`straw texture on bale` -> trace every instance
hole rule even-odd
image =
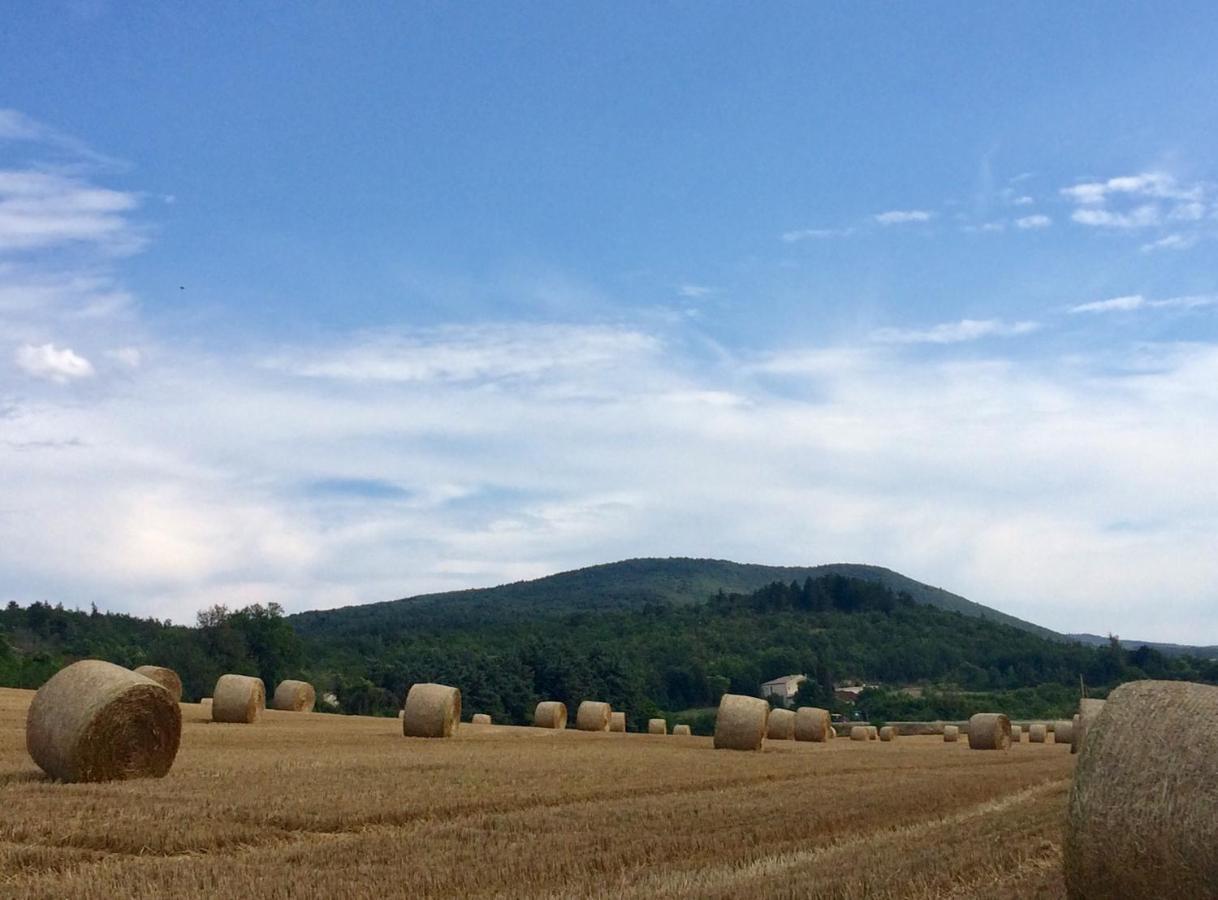
[[[648,734],[664,735],[667,734],[667,721],[662,718],[650,718],[648,724]]]
[[[1103,708],[1105,701],[1085,698],[1080,701],[1079,713],[1076,717],[1076,722],[1072,747],[1072,754],[1080,751],[1084,742],[1088,729]]]
[[[619,711],[612,711],[610,719],[610,732],[624,733],[627,729],[625,712]]]
[[[213,721],[227,723],[253,723],[265,707],[265,687],[261,679],[255,677],[235,674],[224,674],[217,682],[213,691],[212,714]]]
[[[770,709],[768,703],[760,698],[725,693],[721,699],[716,718],[713,745],[716,749],[727,749],[751,751],[760,750],[764,741]]]
[[[878,740],[878,730],[876,726],[871,726],[867,726],[867,734],[868,740]]]
[[[1030,726],[1028,731],[1030,743],[1045,743],[1047,735],[1047,726],[1042,723],[1035,723]]]
[[[1009,718],[1005,714],[993,713],[978,713],[969,718],[968,733],[969,748],[977,750],[1008,750],[1011,742],[1011,727]]]
[[[830,715],[827,709],[813,707],[801,707],[796,710],[795,719],[794,736],[796,741],[826,742],[831,736],[832,728]]]
[[[609,730],[612,711],[609,703],[587,700],[581,702],[577,709],[576,726],[578,730],[592,732],[603,732]]]
[[[884,742],[891,742],[896,738],[897,734],[896,729],[892,726],[884,726],[879,729],[879,739]]]
[[[943,728],[943,736],[944,742],[958,742],[959,731],[959,727],[955,725],[945,725]]]
[[[455,687],[431,683],[416,683],[409,689],[403,711],[403,734],[408,737],[447,738],[453,735],[461,716],[461,691]]]
[[[1016,744],[1021,742],[1023,733],[1021,728],[1019,725],[1011,724],[1011,731],[1010,735],[1012,744]]]
[[[205,697],[200,700],[200,705],[210,708],[212,704],[212,697]]]
[[[564,703],[557,701],[540,701],[536,707],[534,717],[534,726],[542,728],[562,730],[566,728],[568,715],[567,708]]]
[[[1063,744],[1072,744],[1073,740],[1074,726],[1073,720],[1060,720],[1055,722],[1053,731],[1054,737],[1054,743]]]
[[[794,740],[797,715],[795,711],[781,708],[775,708],[770,711],[768,716],[766,738],[774,740]]]
[[[169,691],[175,702],[180,702],[182,695],[182,685],[179,675],[172,669],[158,666],[146,665],[135,668],[135,672],[146,677],[163,686]]]
[[[274,709],[299,712],[311,712],[315,708],[316,694],[312,685],[306,682],[295,680],[284,680],[277,687],[274,694],[272,704]]]
[[[1123,684],[1111,693],[1099,714],[1089,723],[1085,742],[1080,751],[1069,796],[1063,850],[1063,869],[1068,896],[1077,900],[1120,897],[1129,900],[1167,897],[1218,898],[1218,687],[1182,682],[1140,681]]]
[[[481,713],[479,714],[474,714],[472,717],[471,723],[475,725],[492,725],[492,717],[488,714]]]
[[[689,736],[692,734],[690,726],[687,724],[678,724],[673,726],[672,734],[675,736]]]
[[[111,663],[86,659],[60,670],[38,690],[27,713],[26,744],[30,756],[50,777],[67,782],[91,782],[163,776],[170,770],[179,746],[181,730],[181,709],[165,688],[146,677]]]
[[[850,733],[850,740],[853,741],[864,742],[869,740],[868,727],[866,726],[856,725],[858,726],[852,726]]]

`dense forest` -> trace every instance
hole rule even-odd
[[[323,626],[300,634],[275,604],[232,611],[217,606],[199,613],[197,627],[188,628],[124,615],[76,612],[37,603],[0,610],[0,684],[34,688],[65,663],[83,657],[105,658],[129,667],[151,662],[177,669],[189,700],[209,695],[217,676],[228,671],[261,676],[271,689],[283,677],[303,677],[337,698],[336,712],[394,715],[409,685],[420,680],[459,685],[467,712],[489,712],[500,722],[527,722],[538,699],[603,699],[626,711],[633,728],[657,714],[707,730],[719,696],[726,691],[756,694],[762,681],[786,674],[807,673],[798,700],[871,719],[961,718],[981,709],[1002,709],[1019,718],[1065,715],[1076,705],[1081,681],[1095,697],[1124,681],[1146,677],[1218,682],[1218,661],[1165,655],[1146,646],[1130,651],[1114,640],[1100,647],[1049,640],[1019,628],[925,605],[878,582],[832,574],[788,583],[776,582],[749,593],[718,593],[697,604],[652,603],[641,608],[416,629],[328,634]],[[833,686],[847,680],[872,685],[852,708],[834,700]]]

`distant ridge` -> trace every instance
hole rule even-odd
[[[850,563],[837,563],[813,566],[772,566],[719,560],[676,557],[632,559],[602,564],[494,587],[445,592],[330,610],[301,613],[289,617],[294,627],[304,635],[316,630],[355,634],[376,630],[510,620],[531,616],[552,616],[640,608],[653,603],[684,604],[701,602],[718,593],[749,593],[775,581],[790,582],[834,574],[881,583],[896,592],[907,592],[915,602],[1008,625],[1054,640],[1068,640],[1063,635],[879,566]]]
[[[1168,655],[1187,655],[1205,659],[1218,659],[1218,646],[1197,646],[1124,639],[1120,639],[1120,643],[1123,648],[1129,650],[1137,650],[1141,645]],[[1093,646],[1106,645],[1109,641],[1109,637],[1086,633],[1073,633],[1065,636],[1070,640]]]

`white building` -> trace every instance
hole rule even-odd
[[[785,704],[795,696],[801,684],[807,680],[807,675],[794,674],[769,680],[761,685],[761,694],[763,698],[775,697]]]

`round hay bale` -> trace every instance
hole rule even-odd
[[[566,705],[558,701],[541,701],[536,707],[534,717],[534,727],[562,730],[566,728],[568,715]]]
[[[949,724],[943,726],[943,736],[944,742],[958,742],[959,730],[959,726]]]
[[[1074,726],[1072,720],[1059,720],[1054,723],[1053,731],[1054,737],[1054,743],[1061,744],[1072,744],[1073,740]]]
[[[492,717],[488,714],[479,713],[472,715],[471,724],[478,725],[492,725]]]
[[[169,691],[175,702],[181,702],[182,692],[182,684],[179,676],[173,669],[157,666],[145,665],[135,668],[135,672],[160,684]]]
[[[433,683],[416,683],[409,689],[403,711],[403,734],[408,737],[447,738],[453,736],[461,716],[461,696],[459,688]]]
[[[316,702],[316,693],[312,685],[304,681],[292,680],[284,680],[277,687],[274,694],[272,704],[274,709],[299,712],[312,712]]]
[[[969,748],[977,750],[1007,750],[1010,746],[1011,727],[1009,718],[1005,714],[991,713],[978,713],[969,718],[968,731]]]
[[[84,660],[61,669],[39,689],[29,707],[26,723],[26,744],[30,757],[52,778],[67,782],[91,782],[163,776],[170,770],[179,747],[181,728],[181,709],[165,687],[142,675],[113,664],[96,660]]]
[[[690,726],[687,724],[678,724],[673,726],[672,733],[673,736],[689,736],[692,734]]]
[[[892,726],[884,726],[879,729],[879,740],[885,742],[892,742],[897,736],[897,730]]]
[[[1028,731],[1029,739],[1029,743],[1045,743],[1047,736],[1047,726],[1042,723],[1035,723],[1030,726]]]
[[[609,730],[612,712],[610,704],[598,701],[582,701],[577,709],[576,726],[577,730],[592,732],[604,732]]]
[[[651,718],[648,722],[648,734],[667,735],[667,723],[666,719],[660,718]],[[673,733],[676,733],[675,728]]]
[[[868,740],[878,740],[878,730],[876,726],[872,726],[868,725],[867,728],[867,734]]]
[[[1011,724],[1011,744],[1017,744],[1021,742],[1023,733],[1021,727],[1015,724]]]
[[[766,738],[774,740],[794,740],[794,735],[797,715],[795,711],[782,708],[775,708],[770,711],[768,716]]]
[[[852,727],[850,733],[850,740],[852,741],[865,742],[869,740],[868,726],[857,725]]]
[[[265,707],[265,687],[261,679],[255,677],[235,674],[224,674],[217,682],[213,692],[212,715],[213,721],[227,723],[253,723]]]
[[[834,736],[829,712],[825,709],[813,707],[801,707],[796,710],[795,717],[794,738],[798,741],[824,742]]]
[[[1080,706],[1074,733],[1074,741],[1072,745],[1072,754],[1080,751],[1084,742],[1088,729],[1102,711],[1105,701],[1085,698],[1080,701]]]
[[[764,741],[770,709],[768,703],[760,698],[725,693],[721,698],[716,717],[713,748],[752,751],[760,750]]]
[[[625,733],[627,729],[626,716],[625,712],[621,711],[611,711],[609,728],[610,732]]]
[[[1063,870],[1069,898],[1212,898],[1218,896],[1218,728],[1218,687],[1184,682],[1138,681],[1116,687],[1089,727],[1079,756],[1069,797],[1063,848]]]

